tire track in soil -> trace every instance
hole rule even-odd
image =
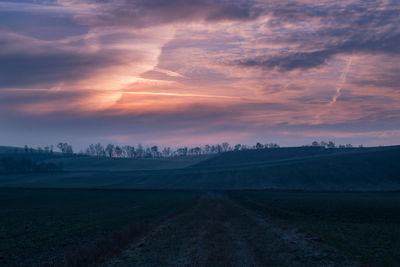
[[[163,223],[148,235],[125,251],[117,258],[112,259],[104,266],[360,266],[357,262],[348,259],[332,248],[317,241],[309,235],[299,233],[294,229],[283,229],[264,216],[243,207],[222,193],[207,193],[202,195],[196,204],[189,210]]]

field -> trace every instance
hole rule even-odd
[[[122,230],[134,224],[140,231],[136,234],[143,234],[147,227],[171,215],[188,206],[196,198],[196,193],[191,192],[112,190],[84,190],[42,189],[8,189],[2,188],[0,192],[0,226],[0,265],[8,263],[12,265],[19,264],[28,265],[48,260],[59,255],[63,255],[81,245],[85,245],[95,241],[114,231]]]
[[[256,151],[244,151],[223,153],[212,158],[202,157],[196,160],[182,158],[170,158],[162,160],[148,159],[117,159],[81,158],[65,159],[66,165],[75,167],[60,173],[18,174],[0,176],[0,186],[14,187],[79,188],[162,189],[215,190],[252,189],[311,190],[357,191],[362,190],[400,190],[400,166],[397,162],[400,158],[400,147],[395,147],[382,148],[342,150],[338,149],[300,148],[287,150],[271,149]],[[102,165],[104,170],[91,170],[96,165]],[[163,169],[159,169],[158,161],[163,161]],[[275,150],[277,161],[272,157]],[[154,163],[153,170],[149,167]],[[87,162],[89,167],[85,167]]]
[[[339,249],[346,255],[360,260],[364,265],[379,266],[396,266],[400,264],[400,215],[400,192],[337,193],[327,192],[279,192],[257,191],[232,191],[228,195],[246,207],[271,217],[287,227],[295,227],[301,232],[311,233],[317,236],[321,242],[325,242]]]
[[[50,264],[60,266],[178,266],[400,266],[400,256],[400,152],[400,147],[387,147],[344,149],[326,149],[315,147],[289,148],[229,152],[216,155],[196,157],[180,157],[161,159],[128,159],[85,157],[63,157],[59,155],[33,155],[38,162],[62,162],[66,169],[56,172],[0,174],[0,264],[24,266]]]
[[[62,163],[66,171],[121,171],[144,170],[152,170],[175,169],[186,168],[205,160],[209,158],[209,155],[202,155],[198,156],[188,156],[184,157],[139,159],[119,158],[110,158],[86,157],[78,158],[74,157],[57,159],[48,161],[56,163]]]

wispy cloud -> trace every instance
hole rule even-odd
[[[347,62],[344,70],[339,80],[339,83],[337,87],[336,88],[336,92],[332,99],[329,103],[331,105],[335,103],[340,96],[341,95],[341,91],[343,86],[346,81],[347,76],[349,72],[352,62],[352,57],[350,57]]]

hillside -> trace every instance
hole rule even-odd
[[[306,190],[400,190],[400,147],[387,147],[385,148],[360,150],[349,153],[337,153],[317,155],[310,157],[298,157],[281,160],[271,160],[262,164],[248,165],[232,164],[241,162],[247,151],[235,152],[235,157],[242,160],[238,161],[231,160],[232,165],[222,167],[212,164],[204,164],[215,159],[210,159],[193,167],[177,169],[160,169],[127,171],[119,169],[95,171],[72,171],[56,174],[18,175],[9,175],[0,177],[0,186],[54,187],[81,188],[120,188],[155,189],[189,189],[212,190],[247,189],[283,189]],[[219,155],[215,160],[226,161],[225,157],[233,157],[232,154],[227,153]],[[265,151],[251,151],[260,158]],[[125,163],[138,164],[144,164],[140,161],[130,160]],[[85,159],[75,159],[80,161]]]
[[[0,154],[16,153],[23,152],[24,150],[23,148],[7,146],[0,146]]]
[[[233,151],[220,154],[197,164],[193,167],[226,168],[252,167],[275,163],[281,163],[289,161],[300,161],[315,158],[320,158],[324,156],[349,154],[388,150],[396,148],[400,148],[400,146],[377,147],[361,148],[331,148],[327,149],[323,147],[308,147],[292,147],[278,148],[255,150]]]
[[[201,155],[199,156],[173,157],[169,158],[127,158],[83,157],[73,157],[49,160],[50,161],[56,163],[62,163],[65,171],[121,171],[144,170],[180,169],[189,167],[210,158],[210,155]]]
[[[28,152],[27,150],[26,152],[24,148],[18,147],[4,146],[0,146],[0,158],[7,157],[12,157],[16,159],[27,158],[36,161],[36,162],[41,161],[58,158],[71,157],[71,155],[61,154],[63,153],[57,152],[51,152],[39,151],[36,149],[29,148]],[[74,155],[74,158],[79,158],[84,157],[81,155]]]

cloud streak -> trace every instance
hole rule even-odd
[[[350,57],[346,64],[345,68],[340,78],[339,83],[339,84],[336,89],[336,92],[332,99],[329,103],[331,105],[335,103],[336,103],[337,99],[340,97],[342,88],[346,81],[347,76],[349,72],[352,62],[352,57]]]

